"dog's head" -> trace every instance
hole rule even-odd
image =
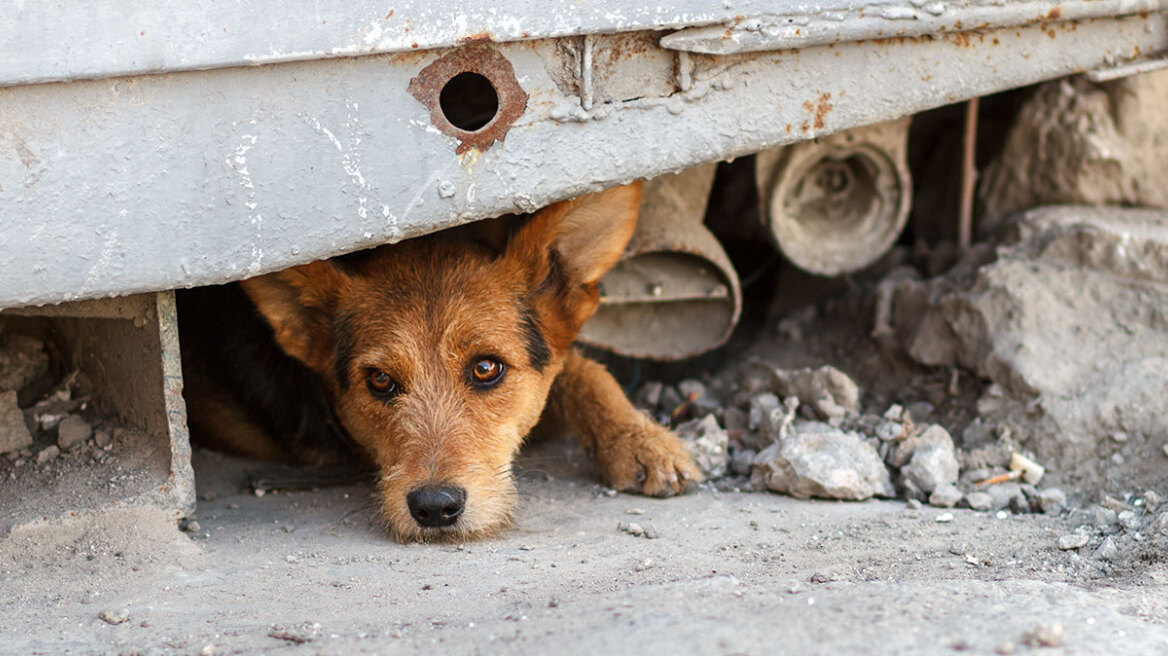
[[[488,536],[509,524],[515,494],[510,465],[523,440],[539,419],[551,386],[583,322],[597,310],[599,278],[617,261],[633,232],[640,198],[639,183],[558,203],[527,219],[499,249],[438,234],[385,247],[342,267],[330,262],[317,262],[242,282],[245,290],[272,327],[279,346],[324,377],[343,425],[380,469],[380,511],[393,533],[402,540],[465,539]]]

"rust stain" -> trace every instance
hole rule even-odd
[[[457,39],[457,45],[466,45],[478,43],[486,43],[493,42],[493,38],[489,32],[485,31],[482,31]]]
[[[792,131],[792,127],[790,123],[787,123],[785,126],[785,130],[788,134],[789,133]]]
[[[968,48],[971,44],[969,32],[958,32],[951,35],[951,40],[959,47]]]
[[[1050,9],[1050,10],[1046,15],[1046,20],[1057,20],[1062,17],[1062,13],[1061,8],[1056,6]]]
[[[394,16],[395,10],[391,8],[385,17],[386,21]]]
[[[995,36],[992,40],[992,45],[996,45],[994,46],[1000,45],[1000,40],[999,38]]]
[[[482,151],[503,140],[512,125],[526,110],[529,97],[520,85],[510,62],[489,44],[473,44],[450,52],[422,69],[409,83],[407,91],[430,111],[431,123],[442,132],[460,140],[455,152],[460,155],[472,149]],[[478,130],[469,131],[453,126],[440,107],[440,93],[447,83],[456,76],[466,72],[478,73],[490,81],[498,97],[498,109],[491,121]]]
[[[825,117],[829,112],[833,110],[833,106],[830,102],[832,93],[824,92],[819,97],[815,103],[808,101],[803,104],[805,110],[814,116],[813,125],[815,129],[822,129],[825,125]],[[803,123],[803,130],[807,131],[807,124]]]

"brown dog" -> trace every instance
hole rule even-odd
[[[547,409],[573,431],[614,488],[657,496],[677,494],[701,477],[677,437],[633,408],[608,370],[572,349],[574,338],[599,304],[598,280],[618,259],[633,232],[640,199],[639,183],[558,203],[525,220],[497,249],[441,232],[338,261],[313,263],[245,281],[239,285],[267,324],[258,321],[236,288],[189,292],[179,301],[191,428],[211,443],[255,456],[320,461],[334,458],[349,442],[378,468],[380,514],[400,540],[469,539],[493,535],[509,524],[515,493],[510,466],[523,441]],[[190,325],[183,314],[202,316],[202,325]]]

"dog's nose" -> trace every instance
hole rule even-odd
[[[462,513],[465,507],[466,493],[465,488],[448,485],[427,485],[411,491],[407,496],[407,503],[412,516],[419,525],[426,527],[442,527],[452,525]]]

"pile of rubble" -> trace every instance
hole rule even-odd
[[[960,506],[982,511],[1059,512],[1067,507],[1067,495],[1057,488],[1038,489],[1044,468],[1017,452],[1003,466],[967,468],[962,475],[962,457],[948,431],[940,425],[913,421],[913,409],[894,404],[880,415],[861,413],[859,388],[847,375],[830,365],[815,369],[785,370],[755,365],[753,373],[737,384],[717,381],[709,387],[695,380],[684,380],[675,388],[655,382],[646,383],[635,397],[642,407],[665,423],[676,422],[675,430],[685,442],[708,481],[745,485],[804,498],[855,500],[898,497],[945,508]],[[927,415],[929,408],[921,406],[916,411]]]
[[[85,387],[83,375],[75,371],[58,381],[52,381],[49,359],[43,341],[20,334],[0,335],[0,455],[8,464],[8,478],[16,478],[18,470],[27,467],[47,467],[59,459],[74,460],[96,464],[107,460],[121,429],[100,426],[96,430],[85,417],[89,406],[90,398],[81,392]]]

